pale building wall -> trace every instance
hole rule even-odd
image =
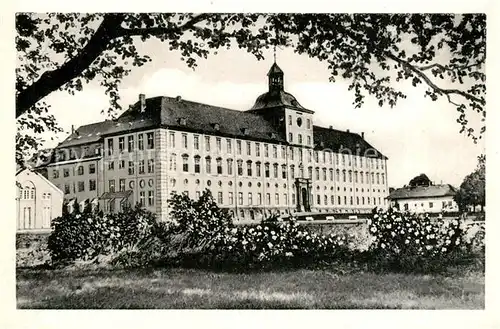
[[[16,181],[21,185],[17,188],[16,207],[17,216],[16,221],[17,230],[44,229],[50,229],[52,219],[62,215],[63,194],[60,190],[41,175],[34,172],[26,168],[16,176]]]
[[[396,201],[391,201],[392,205],[399,204],[400,210],[407,210],[411,212],[420,213],[438,213],[443,211],[447,211],[454,212],[459,210],[457,205],[452,196],[444,196],[442,197],[430,197],[422,198],[400,199]]]

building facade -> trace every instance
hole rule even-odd
[[[454,212],[459,211],[458,205],[453,198],[456,193],[456,189],[452,186],[448,184],[443,184],[439,185],[419,186],[406,187],[394,190],[388,197],[391,205],[403,211],[407,211],[415,213],[431,213]]]
[[[63,192],[59,189],[42,175],[28,168],[20,169],[16,174],[16,227],[18,231],[31,230],[50,229],[52,219],[61,216],[63,203]]]
[[[116,119],[80,127],[55,149],[52,162],[46,166],[49,179],[64,191],[66,199],[89,200],[97,198],[101,207],[109,211],[116,211],[128,204],[139,203],[164,219],[168,218],[168,199],[171,193],[185,193],[195,199],[208,188],[219,205],[227,208],[239,219],[259,219],[272,213],[289,214],[299,212],[359,213],[368,212],[375,206],[386,206],[388,193],[387,178],[387,158],[365,140],[363,135],[314,125],[313,111],[303,107],[292,95],[284,91],[284,73],[275,63],[268,72],[269,90],[257,98],[254,106],[248,111],[237,111],[184,100],[180,97],[161,97],[147,98],[141,94],[138,102]]]

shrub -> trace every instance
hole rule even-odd
[[[77,260],[88,260],[100,255],[105,255],[125,249],[130,248],[153,235],[157,225],[154,214],[144,209],[137,207],[114,214],[104,214],[100,211],[88,211],[81,212],[77,210],[71,213],[65,213],[60,217],[53,220],[52,225],[53,230],[48,239],[48,247],[53,263],[68,263]]]
[[[393,209],[386,212],[375,210],[369,223],[369,231],[374,237],[374,241],[369,250],[370,261],[377,266],[392,270],[417,272],[439,271],[466,258],[471,246],[465,239],[465,232],[464,227],[459,220],[431,220],[428,215],[420,216],[400,213]]]

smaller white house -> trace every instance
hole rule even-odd
[[[18,231],[33,230],[50,229],[52,219],[62,215],[63,196],[63,192],[42,175],[28,168],[24,168],[16,172],[16,188],[17,192],[16,199],[16,204],[17,222],[16,226]]]
[[[401,211],[409,211],[415,213],[430,213],[455,212],[459,210],[458,206],[453,198],[456,193],[456,189],[452,186],[448,184],[443,184],[441,185],[415,186],[396,189],[390,194],[388,198],[392,206],[398,207]]]

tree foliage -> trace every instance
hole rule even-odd
[[[485,180],[486,162],[485,155],[478,156],[478,165],[476,169],[471,173],[465,177],[458,191],[454,198],[457,203],[462,211],[466,209],[468,205],[475,207],[480,205],[482,209],[485,205]]]
[[[432,181],[428,178],[428,176],[422,173],[422,174],[419,175],[410,180],[409,185],[410,187],[423,186],[428,186],[432,185]]]
[[[378,14],[242,14],[220,13],[185,14],[163,13],[112,13],[100,14],[54,13],[48,14],[18,13],[16,17],[16,45],[18,56],[16,71],[16,116],[19,128],[17,143],[21,155],[23,147],[36,147],[40,140],[26,138],[27,132],[59,131],[55,118],[50,115],[44,102],[46,95],[59,90],[74,94],[92,80],[99,81],[110,101],[110,107],[104,111],[112,115],[121,109],[119,90],[120,83],[135,67],[139,67],[152,60],[149,56],[140,52],[141,43],[153,37],[168,44],[170,51],[177,52],[188,67],[196,68],[198,60],[216,54],[218,49],[236,47],[244,49],[259,59],[263,59],[263,50],[275,46],[292,47],[298,54],[306,54],[328,64],[332,82],[341,79],[349,82],[349,89],[354,92],[354,107],[362,107],[366,94],[375,97],[380,105],[395,106],[398,100],[407,97],[394,82],[408,80],[414,86],[425,85],[424,95],[435,101],[443,97],[457,108],[461,130],[476,141],[485,129],[484,124],[478,134],[469,123],[466,115],[473,110],[485,117],[485,96],[486,16],[482,14],[455,15],[451,14]]]

